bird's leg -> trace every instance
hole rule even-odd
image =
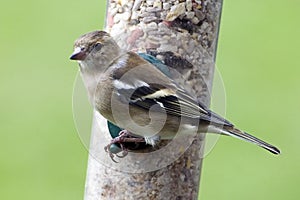
[[[105,151],[109,153],[109,155],[114,162],[116,162],[114,159],[114,155],[115,155],[120,158],[123,158],[128,155],[128,149],[129,148],[125,147],[124,143],[140,143],[145,142],[145,140],[144,138],[134,137],[130,132],[126,130],[121,130],[118,137],[112,139],[110,143],[106,146],[104,147]],[[121,147],[122,151],[122,155],[118,155],[119,152],[112,152],[111,150],[111,146],[114,144],[119,144]]]
[[[128,131],[126,130],[122,130],[121,132],[120,130],[119,136],[113,139],[112,139],[111,143],[117,143],[121,144],[126,143],[134,143],[134,142],[138,143],[145,142],[145,139],[141,137],[134,137],[134,135]]]
[[[123,130],[119,132],[119,136],[115,138],[117,138],[121,137],[125,138],[133,135],[127,130]]]

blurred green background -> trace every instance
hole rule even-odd
[[[1,93],[0,160],[0,199],[15,199],[48,200],[83,199],[88,153],[78,138],[72,116],[72,95],[73,83],[78,69],[76,63],[68,61],[74,39],[83,33],[103,27],[105,5],[103,1],[96,0],[82,1],[51,1],[39,0],[17,1],[13,0],[2,3],[0,10],[0,54],[1,58],[0,89]],[[233,0],[224,2],[217,60],[217,64],[225,83],[227,99],[227,117],[240,127],[280,147],[283,155],[274,156],[252,145],[227,137],[221,137],[213,151],[204,159],[200,193],[200,199],[300,199],[300,192],[298,188],[300,181],[300,159],[299,152],[300,130],[299,126],[300,96],[299,88],[300,80],[299,41],[300,0],[280,0]]]

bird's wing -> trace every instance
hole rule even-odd
[[[190,118],[202,120],[219,124],[232,125],[231,123],[207,109],[184,90],[178,86],[170,79],[148,62],[146,62],[137,56],[130,64],[135,67],[129,70],[129,69],[124,70],[122,67],[116,68],[113,78],[113,84],[115,88],[115,91],[122,100],[131,105],[137,106],[148,111],[156,107],[155,111],[159,112],[164,111],[173,116]],[[119,76],[121,72],[122,76]]]
[[[148,111],[158,106],[155,110],[159,112],[164,111],[173,116],[190,118],[202,120],[219,124],[231,125],[229,122],[199,104],[189,95],[183,90],[179,90],[175,91],[171,89],[161,85],[157,84],[148,84],[148,86],[141,86],[134,89],[118,89],[117,92],[119,96],[129,104],[142,108]]]

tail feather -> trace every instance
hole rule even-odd
[[[253,143],[269,151],[274,154],[280,154],[280,150],[276,147],[257,138],[247,133],[233,127],[223,127],[220,131],[222,134],[234,137],[248,142]]]

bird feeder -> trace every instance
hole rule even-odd
[[[210,100],[210,93],[214,71],[214,65],[222,5],[222,0],[172,0],[168,1],[154,0],[107,0],[107,6],[106,23],[105,30],[110,33],[121,47],[126,50],[149,55],[160,61],[169,68],[171,78],[208,107]],[[119,159],[118,163],[114,163],[103,149],[111,139],[108,129],[107,122],[101,115],[94,112],[93,124],[89,150],[89,160],[85,196],[85,200],[104,199],[197,199],[198,195],[205,135],[196,134],[191,137],[180,137],[180,133],[173,140],[154,148],[133,150],[125,158]]]

